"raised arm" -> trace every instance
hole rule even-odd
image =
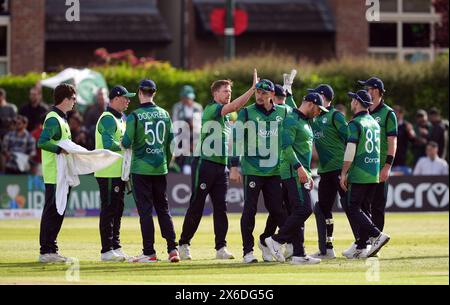
[[[221,111],[221,115],[224,116],[229,113],[231,113],[237,111],[245,105],[251,97],[255,91],[255,87],[257,82],[258,82],[257,71],[258,70],[254,69],[253,78],[253,83],[250,89],[249,89],[242,95],[231,102],[231,103],[224,105]]]

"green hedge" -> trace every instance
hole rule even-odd
[[[434,106],[441,109],[444,117],[448,117],[449,85],[449,65],[448,54],[440,57],[434,63],[422,62],[413,64],[387,60],[361,59],[350,58],[325,62],[317,65],[309,62],[297,61],[291,57],[280,54],[268,54],[238,59],[228,62],[217,62],[204,67],[200,70],[185,70],[175,69],[167,63],[157,63],[151,64],[146,67],[129,67],[125,65],[98,67],[93,68],[104,75],[109,87],[120,83],[130,90],[136,90],[139,80],[145,78],[152,78],[158,85],[157,103],[169,110],[174,103],[178,101],[179,91],[182,85],[190,84],[195,87],[198,101],[204,105],[211,99],[210,92],[210,84],[217,79],[228,78],[234,81],[233,96],[236,97],[245,91],[251,84],[253,67],[257,68],[260,78],[268,78],[278,83],[282,83],[282,74],[294,68],[298,70],[298,74],[294,84],[294,93],[296,100],[301,100],[302,96],[306,93],[306,89],[322,83],[328,83],[332,85],[336,94],[336,101],[348,105],[349,99],[346,95],[347,91],[360,89],[356,83],[357,79],[365,79],[375,75],[383,79],[387,90],[386,99],[388,104],[399,104],[404,106],[409,115],[413,115],[418,108],[428,109]],[[38,74],[30,74],[23,76],[6,76],[0,78],[0,86],[7,91],[9,102],[13,102],[19,106],[28,100],[28,91],[42,76]],[[47,102],[51,102],[51,90],[45,89],[44,98]],[[134,108],[137,102],[130,107]]]

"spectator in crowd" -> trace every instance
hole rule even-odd
[[[26,130],[31,131],[35,129],[45,117],[49,109],[48,105],[43,102],[42,97],[42,89],[39,83],[37,85],[31,88],[29,94],[29,103],[25,105],[19,110],[19,114],[26,117],[28,120],[28,126]]]
[[[429,136],[430,141],[436,142],[439,148],[438,153],[439,157],[445,159],[446,155],[446,145],[448,137],[448,125],[443,122],[440,111],[436,107],[432,107],[429,111],[429,119],[432,126],[430,137]]]
[[[432,125],[428,120],[428,116],[426,111],[420,108],[416,113],[415,119],[416,121],[414,127],[414,131],[416,135],[414,142],[412,146],[412,150],[414,159],[413,164],[414,162],[414,166],[420,158],[426,155],[426,147],[430,137]]]
[[[87,130],[83,125],[83,119],[79,112],[75,111],[68,113],[68,123],[70,128],[72,140],[75,143],[88,149],[93,149],[93,147],[88,147],[88,134]]]
[[[397,117],[398,127],[397,145],[397,149],[393,165],[392,173],[395,175],[409,175],[412,173],[412,169],[407,165],[407,155],[409,148],[410,143],[414,141],[416,137],[413,125],[409,122],[404,119],[404,109],[399,105],[395,105],[393,108]]]
[[[335,109],[342,113],[344,116],[345,117],[346,117],[347,111],[347,109],[345,105],[341,104],[336,104],[335,107]]]
[[[420,158],[415,167],[414,171],[414,175],[423,175],[436,176],[440,175],[443,176],[448,175],[448,164],[445,160],[440,158],[438,154],[438,150],[439,148],[437,143],[430,141],[426,147],[426,157]]]
[[[203,109],[201,105],[195,101],[195,92],[193,87],[185,84],[180,91],[180,101],[173,106],[172,113],[172,118],[173,122],[180,121],[184,121],[189,125],[190,131],[189,139],[184,139],[184,142],[188,140],[190,144],[187,151],[181,151],[178,146],[178,154],[182,153],[183,155],[176,157],[175,162],[185,174],[191,174],[191,158],[188,156],[192,156],[195,147],[199,138],[201,127],[201,120]]]
[[[27,130],[28,121],[26,117],[18,115],[15,120],[15,130],[9,132],[4,136],[2,148],[2,153],[6,161],[5,168],[5,174],[26,174],[31,170],[30,164],[31,158],[35,156],[36,150],[35,140]]]
[[[39,176],[42,176],[42,157],[41,150],[38,146],[36,149],[36,154],[32,160],[32,163],[31,174]],[[35,141],[37,143],[42,132],[45,118],[44,116],[39,124],[35,129],[31,131],[31,134]]]
[[[86,147],[88,149],[95,149],[95,131],[97,122],[101,115],[105,110],[108,103],[109,103],[108,94],[107,90],[104,88],[99,88],[96,94],[96,103],[89,106],[86,110],[83,117],[83,125],[87,134]]]
[[[2,151],[2,140],[5,134],[11,130],[14,120],[17,114],[17,107],[13,104],[8,103],[6,99],[6,91],[2,88],[0,88],[0,151]],[[0,153],[0,173],[4,173],[5,169],[4,167],[5,163],[4,157]]]
[[[103,112],[104,112],[108,103],[107,90],[104,88],[99,88],[96,94],[96,103],[93,104],[88,107],[85,112],[83,117],[84,121],[84,126],[89,130],[94,130],[98,120]]]
[[[0,141],[1,141],[4,135],[9,131],[9,127],[14,120],[17,114],[17,107],[13,104],[8,103],[6,99],[7,95],[5,90],[2,88],[0,88]]]

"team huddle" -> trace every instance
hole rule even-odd
[[[139,107],[125,118],[124,112],[135,95],[122,86],[115,86],[109,93],[110,103],[97,122],[95,140],[97,149],[106,149],[124,156],[113,164],[95,173],[100,192],[101,206],[100,219],[101,261],[146,263],[158,261],[155,248],[155,231],[152,214],[156,212],[162,236],[167,241],[168,261],[191,260],[190,245],[200,223],[207,196],[212,198],[216,259],[235,259],[227,248],[228,219],[227,214],[227,192],[230,180],[244,185],[244,204],[240,224],[244,263],[253,263],[258,261],[254,253],[255,240],[253,235],[259,195],[261,191],[268,214],[265,228],[257,242],[264,262],[289,260],[291,264],[314,264],[337,257],[333,245],[333,220],[332,209],[338,193],[354,237],[354,242],[341,254],[351,260],[376,256],[390,238],[383,230],[387,197],[387,181],[396,151],[397,121],[393,110],[382,101],[385,90],[382,80],[375,77],[359,82],[365,89],[347,93],[351,101],[352,120],[347,123],[344,115],[333,107],[334,92],[330,85],[324,84],[309,90],[298,107],[292,95],[292,86],[296,71],[283,75],[284,85],[278,85],[267,79],[259,79],[255,69],[251,88],[231,102],[232,80],[216,80],[211,87],[212,101],[205,107],[202,117],[202,129],[192,166],[192,193],[178,242],[167,200],[167,179],[168,167],[172,159],[176,137],[169,113],[155,104],[156,84],[151,80],[141,80],[138,91]],[[43,174],[45,185],[45,204],[41,220],[39,262],[64,262],[68,259],[58,253],[57,239],[64,217],[56,211],[57,154],[68,154],[57,142],[72,139],[65,115],[75,106],[76,90],[72,85],[60,84],[54,91],[54,108],[47,114],[38,147],[42,149]],[[123,251],[120,240],[120,229],[128,178],[124,179],[124,171],[129,171],[132,191],[139,216],[143,243],[142,255],[130,257]],[[310,255],[305,252],[304,243],[305,222],[313,212],[315,216],[318,235],[318,252]],[[318,186],[319,202],[312,204],[310,193],[314,186],[311,170],[313,147],[317,153],[320,181]],[[256,103],[245,106],[253,95]],[[234,111],[238,114],[236,119],[231,118]]]

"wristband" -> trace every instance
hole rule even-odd
[[[394,156],[390,155],[389,154],[386,158],[385,164],[386,163],[392,165],[392,164],[394,160]]]

